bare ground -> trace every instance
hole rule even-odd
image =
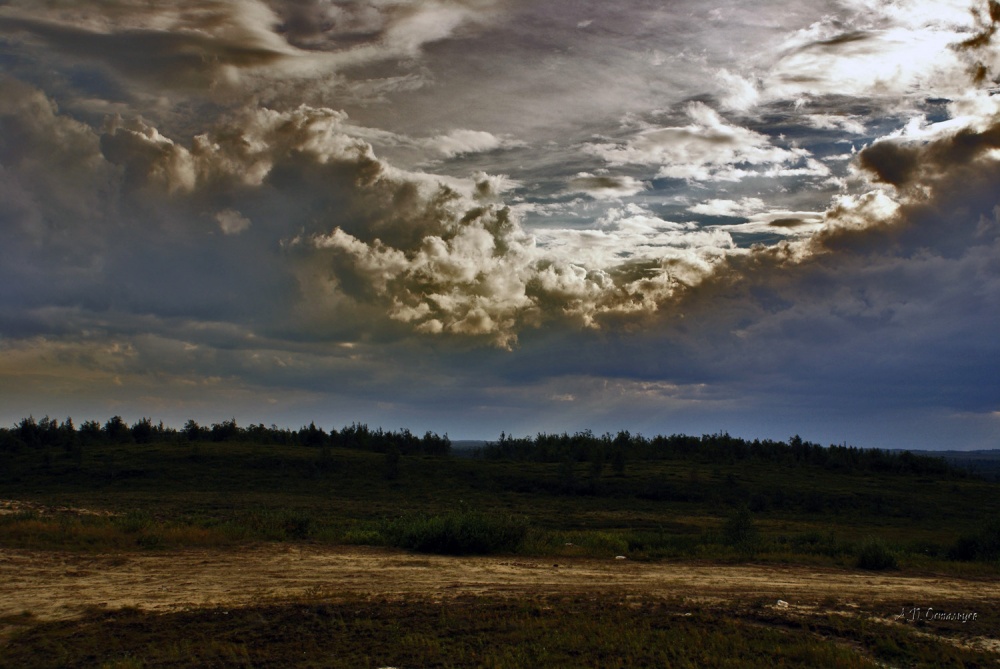
[[[870,573],[800,566],[760,565],[721,565],[713,563],[645,563],[623,560],[424,556],[374,548],[298,546],[275,544],[243,549],[197,549],[155,553],[96,555],[43,551],[0,549],[0,621],[30,612],[35,620],[73,619],[89,607],[132,607],[157,612],[216,606],[237,607],[296,598],[353,594],[410,597],[438,600],[460,595],[490,596],[604,594],[643,597],[687,598],[695,602],[757,601],[775,605],[780,598],[792,609],[839,609],[892,619],[903,606],[933,607],[939,611],[991,612],[1000,599],[1000,583],[993,579],[970,579],[928,574]]]

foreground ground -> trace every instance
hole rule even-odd
[[[929,459],[802,443],[748,443],[721,435],[653,441],[580,435],[502,442],[509,452],[468,459],[416,448],[411,438],[346,429],[358,443],[335,443],[305,428],[271,443],[255,431],[190,439],[166,434],[147,442],[111,420],[95,437],[57,426],[52,440],[18,427],[0,447],[0,668],[62,667],[574,667],[895,667],[1000,667],[1000,485]]]
[[[371,548],[265,544],[242,548],[99,554],[0,549],[0,666],[180,666],[194,662],[211,666],[622,666],[649,661],[681,666],[768,666],[774,657],[790,666],[1000,666],[1000,584],[994,579],[959,578],[928,573],[871,573],[821,567],[685,562],[644,563],[625,559],[535,559],[519,557],[442,557]],[[977,614],[964,622],[929,618],[927,612]]]

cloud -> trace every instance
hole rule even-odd
[[[866,1],[846,3],[843,14],[831,14],[805,28],[792,33],[779,48],[779,57],[764,78],[764,96],[768,99],[800,99],[804,97],[847,96],[892,100],[921,95],[920,91],[934,89],[940,96],[956,93],[964,87],[968,63],[952,48],[971,27],[973,17],[966,2],[917,3],[913,6],[890,3],[874,3]]]
[[[647,184],[631,176],[596,175],[585,172],[581,172],[568,181],[567,192],[572,193],[584,193],[595,199],[619,199],[635,195],[647,189]]]
[[[231,209],[227,209],[217,213],[215,217],[222,232],[226,235],[235,235],[245,231],[251,226],[251,221],[237,211]]]
[[[184,0],[155,4],[116,0],[94,5],[45,1],[14,0],[0,5],[0,24],[19,41],[21,48],[36,50],[42,57],[100,64],[155,96],[164,87],[180,92],[228,95],[244,90],[274,91],[282,89],[289,79],[320,79],[335,85],[339,70],[382,61],[417,57],[425,44],[447,38],[464,25],[489,20],[495,0],[438,0],[430,3],[411,0],[356,5],[252,0]]]
[[[865,135],[866,129],[862,121],[856,117],[850,116],[842,116],[830,114],[806,114],[801,117],[801,122],[810,127],[825,130],[839,130],[856,135]]]
[[[799,148],[784,149],[773,145],[768,137],[752,130],[728,124],[718,113],[703,103],[695,102],[687,106],[687,113],[692,122],[686,126],[651,128],[640,132],[623,145],[606,143],[590,145],[587,150],[614,165],[638,164],[659,166],[657,176],[662,177],[703,181],[737,181],[757,173],[822,175],[828,173],[825,167],[809,158],[809,152]]]
[[[504,179],[480,174],[476,183],[401,170],[376,158],[369,144],[352,135],[344,113],[302,106],[289,112],[249,108],[222,125],[195,137],[190,147],[180,145],[141,121],[111,123],[102,138],[102,148],[109,161],[121,166],[129,192],[150,193],[177,203],[244,201],[239,211],[227,207],[214,217],[225,233],[248,232],[249,217],[262,221],[261,208],[276,210],[279,202],[293,205],[282,212],[285,247],[292,263],[288,269],[298,277],[305,311],[321,322],[355,311],[371,314],[367,305],[378,305],[386,318],[410,325],[415,331],[484,337],[504,347],[511,344],[520,329],[538,322],[549,311],[592,322],[599,311],[636,308],[627,285],[624,292],[601,272],[593,273],[539,251],[532,238],[497,197],[505,187]],[[656,279],[630,280],[630,286]]]
[[[265,308],[272,313],[294,314],[301,326],[316,333],[336,321],[364,330],[389,332],[393,321],[420,333],[476,337],[509,348],[524,330],[559,320],[597,328],[614,317],[648,317],[718,273],[732,272],[741,253],[726,228],[668,221],[634,204],[610,210],[594,230],[551,229],[529,232],[499,197],[504,183],[484,174],[467,181],[398,169],[375,156],[370,144],[356,136],[345,113],[303,105],[288,111],[249,107],[182,145],[142,121],[111,120],[100,141],[103,156],[122,171],[125,198],[136,207],[156,207],[172,221],[210,205],[212,225],[230,237],[247,237],[262,254],[261,243],[282,241],[285,257],[272,259],[275,269],[295,278],[300,296],[292,309],[277,302]],[[690,208],[693,213],[746,216],[750,225],[798,236],[819,226],[819,215],[785,210],[763,211],[763,201],[748,197],[740,201],[715,199]],[[876,200],[854,202],[844,198],[825,220],[827,227],[871,225]],[[578,174],[578,189],[624,191],[640,185],[635,179]],[[716,141],[726,148],[733,133],[718,120]],[[820,247],[788,247],[792,257],[806,257]],[[744,131],[735,137],[759,140],[755,133]],[[188,234],[199,234],[196,218]],[[180,208],[172,215],[161,203]],[[865,150],[878,157],[878,144]],[[719,118],[703,110],[702,120]],[[280,211],[281,221],[267,221]],[[730,155],[748,153],[745,146]]]
[[[756,105],[760,98],[760,92],[756,83],[725,69],[721,69],[716,72],[715,77],[720,88],[719,99],[721,105],[726,109],[737,111],[747,111]]]
[[[733,200],[725,199],[714,199],[689,207],[688,212],[714,216],[744,217],[757,212],[765,208],[764,202],[759,198],[753,198],[745,197],[738,202]]]
[[[343,418],[399,421],[444,412],[475,430],[601,420],[612,429],[631,419],[665,430],[652,416],[701,417],[691,430],[728,428],[730,416],[772,430],[825,423],[835,430],[892,414],[895,426],[914,416],[989,415],[997,411],[997,217],[997,105],[986,86],[997,71],[993,4],[956,2],[807,2],[792,13],[779,3],[705,8],[692,1],[668,9],[647,3],[582,8],[577,4],[402,0],[371,2],[281,1],[74,2],[13,0],[0,6],[10,76],[0,82],[0,334],[0,378],[13,379],[5,397],[28,414],[50,397],[101,397],[98,415],[145,405],[182,414],[215,401],[214,421],[233,407],[281,406],[282,417],[350,406]]]
[[[73,7],[66,13],[53,7],[12,3],[1,8],[0,23],[9,31],[22,34],[68,56],[103,63],[130,78],[156,85],[182,89],[207,89],[237,84],[240,70],[265,67],[296,54],[295,50],[270,30],[275,18],[265,4],[251,0],[242,4],[217,0],[209,3],[182,3],[157,9],[123,1],[107,3],[103,11],[89,12]]]
[[[984,116],[962,118],[929,125],[921,124],[918,119],[901,132],[882,138],[860,152],[859,166],[874,176],[875,180],[905,190],[915,185],[926,188],[945,176],[951,176],[957,170],[970,170],[983,162],[992,163],[997,161],[996,149],[1000,148],[1000,117],[994,104],[992,113]]]
[[[486,152],[509,146],[510,143],[488,132],[459,129],[446,134],[427,139],[421,142],[424,146],[442,154],[448,158],[463,154]]]

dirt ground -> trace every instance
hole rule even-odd
[[[671,598],[686,597],[693,601],[757,601],[794,609],[841,609],[890,619],[905,606],[932,607],[939,611],[990,612],[1000,600],[1000,584],[995,580],[884,573],[872,574],[824,568],[794,566],[679,563],[644,563],[618,559],[528,559],[424,556],[371,548],[266,545],[244,550],[185,550],[176,552],[93,555],[0,549],[0,620],[30,612],[36,621],[73,618],[89,607],[135,607],[149,611],[170,611],[213,606],[236,607],[300,597],[335,597],[339,594],[422,597],[437,600],[455,596],[481,594],[490,596],[597,594]]]

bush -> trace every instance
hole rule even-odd
[[[733,515],[729,518],[723,530],[723,537],[726,544],[735,548],[741,554],[748,557],[756,554],[760,547],[760,536],[749,508],[744,505],[737,509]]]
[[[869,538],[858,549],[855,566],[861,569],[881,571],[882,570],[898,569],[898,563],[895,555],[885,543],[881,539],[875,538]]]
[[[439,516],[410,516],[391,521],[386,528],[385,535],[391,545],[420,552],[454,555],[473,554],[485,554],[516,551],[523,543],[527,530],[527,523],[522,519],[500,512],[488,513],[476,511],[461,511]]]
[[[1000,521],[993,521],[976,533],[961,536],[949,550],[948,557],[953,560],[970,561],[975,560],[989,562],[1000,560]]]

